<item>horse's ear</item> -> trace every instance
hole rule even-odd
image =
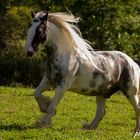
[[[48,19],[48,12],[46,12],[44,16],[40,18],[40,20],[45,21]]]
[[[32,18],[36,17],[35,16],[35,12],[32,11],[31,14]]]

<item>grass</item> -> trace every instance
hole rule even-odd
[[[82,129],[82,126],[85,119],[92,121],[95,114],[96,106],[95,101],[95,97],[89,97],[76,94],[71,92],[67,92],[65,96],[59,105],[58,110],[57,108],[57,113],[53,119],[52,126],[49,128],[44,128],[40,129],[36,128],[34,124],[37,119],[42,115],[39,110],[38,106],[33,96],[34,89],[17,87],[16,88],[4,87],[0,87],[0,140],[24,140],[22,139],[31,140],[131,140],[132,138],[133,130],[135,126],[135,118],[133,109],[130,104],[124,96],[119,95],[115,95],[110,98],[107,102],[107,113],[97,129],[93,131],[85,130]],[[53,91],[44,93],[50,96],[53,96]],[[140,139],[140,137],[135,137],[136,140]]]

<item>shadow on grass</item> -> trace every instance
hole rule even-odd
[[[9,131],[13,130],[22,131],[29,129],[34,129],[34,127],[33,126],[29,126],[22,124],[24,125],[20,124],[10,124],[8,125],[4,124],[0,124],[0,131],[3,130]]]

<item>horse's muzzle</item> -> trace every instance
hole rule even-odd
[[[28,57],[32,57],[33,53],[33,52],[28,51],[27,54]]]

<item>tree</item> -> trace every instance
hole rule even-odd
[[[40,61],[38,55],[36,58],[36,62],[28,62],[23,51],[22,51],[26,37],[26,33],[28,25],[31,19],[30,12],[34,10],[46,10],[52,12],[67,12],[71,11],[76,17],[80,17],[82,19],[78,25],[82,33],[82,37],[92,42],[94,46],[94,49],[105,50],[119,50],[124,52],[134,58],[140,58],[140,40],[139,42],[140,34],[140,0],[116,0],[118,1],[110,0],[21,0],[1,0],[0,3],[0,35],[0,84],[5,82],[1,82],[3,78],[4,79],[8,81],[8,76],[12,75],[10,82],[14,79],[16,81],[18,78],[18,82],[24,80],[26,84],[26,80],[20,77],[25,77],[25,73],[28,72],[19,67],[22,67],[21,62],[25,65],[31,65],[31,67],[27,70],[31,72],[33,67],[32,66],[36,64],[40,67]],[[31,82],[36,80],[31,75],[33,74],[29,73],[28,77],[30,77]],[[38,71],[37,75],[40,75],[40,71],[38,67]],[[11,69],[8,69],[8,65],[12,67]],[[8,49],[1,49],[6,48]]]

